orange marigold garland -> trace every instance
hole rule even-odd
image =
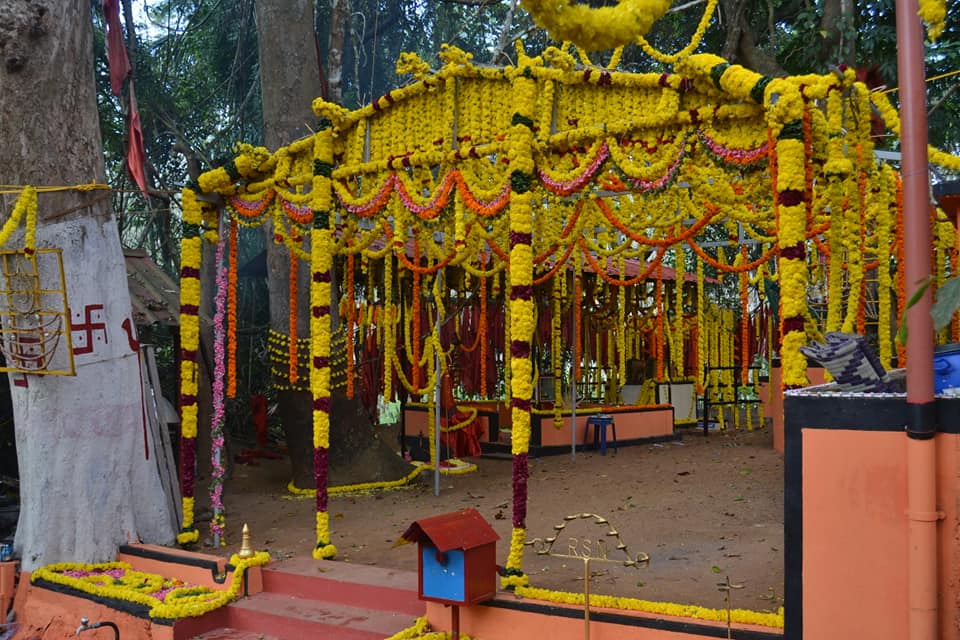
[[[665,379],[664,358],[664,343],[663,339],[664,327],[664,319],[663,290],[662,279],[658,278],[655,282],[655,301],[654,306],[656,313],[655,336],[654,336],[656,360],[656,381],[661,382]]]

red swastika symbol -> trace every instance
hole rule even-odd
[[[101,340],[105,345],[108,341],[106,325],[102,320],[102,313],[97,313],[98,321],[94,321],[94,313],[103,311],[104,307],[101,303],[84,306],[84,320],[82,324],[74,320],[71,329],[74,347],[73,349],[74,355],[81,355],[94,352],[94,341]],[[71,316],[74,314],[71,309]]]

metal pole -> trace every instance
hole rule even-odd
[[[589,601],[590,593],[590,557],[587,555],[584,559],[584,595],[585,599],[584,606],[584,617],[585,627],[584,636],[585,640],[589,640],[590,634],[590,605]]]
[[[434,328],[436,332],[437,338],[435,357],[435,368],[434,409],[435,429],[434,438],[435,442],[434,479],[434,492],[435,496],[440,496],[440,458],[441,402],[441,346],[439,340],[439,325],[440,321],[439,312],[439,302],[435,307],[435,323]],[[432,293],[427,293],[427,302],[433,301]]]
[[[573,347],[573,352],[571,374],[571,460],[575,460],[576,456],[576,436],[577,432],[576,421],[577,387],[576,373],[578,368],[578,360],[580,356],[576,349],[578,341],[576,337],[579,329],[576,319],[577,319],[576,306],[580,304],[581,300],[572,300],[571,311],[573,316],[572,323]],[[576,274],[574,274],[574,285],[571,289],[571,293],[577,290],[576,283]]]
[[[917,304],[907,311],[907,404],[908,408],[907,443],[907,482],[909,639],[914,640],[934,640],[938,634],[937,526],[935,412],[933,374],[933,324],[931,314],[932,297],[929,288]],[[908,300],[931,275],[930,253],[931,243],[925,76],[923,36],[917,0],[896,0],[898,80],[901,101],[901,136],[903,191],[905,276]]]

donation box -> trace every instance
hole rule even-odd
[[[405,541],[418,543],[419,598],[451,605],[469,605],[491,599],[495,596],[497,575],[496,558],[496,541],[500,538],[476,509],[468,509],[423,519],[413,522],[402,537]]]

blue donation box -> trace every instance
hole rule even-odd
[[[402,536],[405,541],[418,543],[419,598],[451,605],[470,605],[494,598],[496,591],[496,541],[500,538],[476,509],[467,509],[452,513],[422,519],[413,523]]]

